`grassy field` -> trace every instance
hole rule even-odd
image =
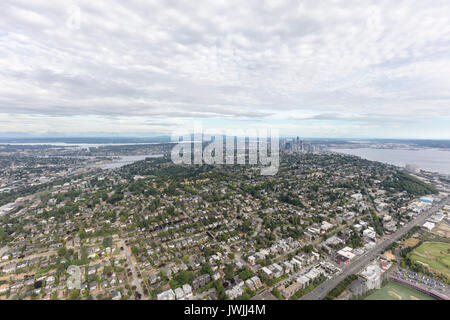
[[[417,262],[424,264],[429,267],[430,271],[445,275],[450,280],[450,244],[439,242],[425,242],[411,253],[410,258],[412,261]]]
[[[365,300],[434,300],[433,298],[425,294],[408,287],[399,284],[394,282],[388,282],[385,286],[365,298]]]

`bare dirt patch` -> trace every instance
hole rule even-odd
[[[347,295],[347,290],[344,290],[337,298],[338,300],[341,299]]]
[[[443,237],[450,238],[450,225],[444,222],[441,222],[437,227],[433,229],[433,233]]]
[[[5,275],[0,277],[0,281],[9,281],[11,279],[17,280],[18,279],[22,279],[26,276],[34,276],[34,273],[22,273],[20,274],[11,274]]]
[[[402,297],[400,295],[393,291],[388,291],[388,294],[398,300],[402,300]]]
[[[409,238],[407,239],[402,243],[404,244],[408,246],[408,247],[412,247],[418,244],[419,243],[419,239],[413,238]]]
[[[391,250],[384,252],[383,255],[388,261],[394,261],[396,260],[395,256],[392,252]]]

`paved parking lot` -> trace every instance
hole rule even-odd
[[[447,285],[435,279],[419,274],[415,272],[399,268],[399,269],[393,272],[393,275],[397,277],[411,282],[418,285],[424,286],[430,289],[435,290],[442,292],[446,294],[450,294],[450,291]]]

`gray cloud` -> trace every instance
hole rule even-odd
[[[0,113],[15,119],[19,116],[65,117],[78,116],[159,118],[158,125],[189,118],[210,118],[260,121],[264,119],[335,121],[380,125],[384,123],[403,124],[449,118],[450,86],[450,3],[436,0],[411,4],[410,0],[396,1],[256,1],[126,1],[92,1],[80,0],[70,3],[80,8],[80,28],[70,28],[67,24],[70,6],[66,3],[41,0],[5,0],[1,2],[0,41]]]

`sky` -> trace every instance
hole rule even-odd
[[[205,127],[218,130],[255,128],[262,129],[278,129],[282,135],[298,135],[304,137],[359,138],[405,138],[450,139],[450,2],[434,0],[353,1],[235,0],[194,1],[154,0],[102,1],[1,0],[0,8],[0,136],[19,134],[74,136],[93,136],[108,135],[139,136],[168,134],[180,128],[189,128],[197,120]]]

